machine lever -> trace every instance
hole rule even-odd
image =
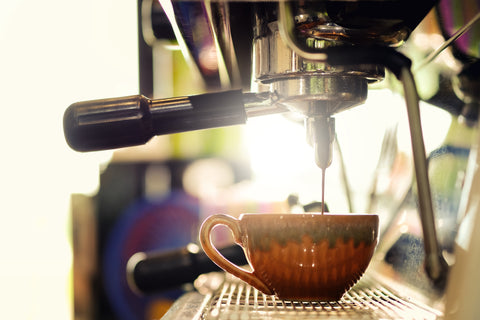
[[[152,100],[142,95],[78,102],[70,105],[65,112],[63,122],[66,141],[72,149],[79,151],[90,151],[112,149],[143,144],[150,140],[154,135],[159,135],[240,124],[245,124],[247,117],[243,101],[243,94],[241,90],[232,90],[223,92],[202,94],[193,96]]]

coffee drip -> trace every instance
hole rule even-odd
[[[322,209],[321,211],[323,215],[325,211],[325,170],[327,169],[322,168],[322,195],[321,200],[322,198],[322,203],[321,207]]]

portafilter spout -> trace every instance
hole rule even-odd
[[[333,152],[333,145],[335,137],[335,118],[328,116],[317,116],[315,117],[308,117],[306,120],[307,140],[313,145],[315,157],[315,162],[320,169],[324,170],[332,164]]]

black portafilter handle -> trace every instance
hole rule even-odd
[[[171,251],[154,253],[145,253],[141,252],[137,253],[130,258],[127,264],[127,277],[130,288],[137,293],[148,294],[152,294],[175,288],[188,283],[192,283],[196,279],[202,274],[221,270],[217,265],[210,260],[207,255],[194,244],[191,244],[186,247],[181,249]],[[231,245],[218,250],[228,260],[235,264],[242,266],[248,264],[242,248],[236,245]]]
[[[142,95],[78,102],[69,106],[65,112],[63,121],[65,138],[71,148],[78,151],[87,151],[104,150],[143,144],[150,140],[153,136],[188,131],[240,124],[244,124],[247,118],[243,101],[243,95],[241,89],[222,92],[210,93],[192,96],[152,100]]]

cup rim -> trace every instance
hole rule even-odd
[[[324,216],[332,217],[361,216],[369,216],[376,217],[380,216],[376,213],[339,213],[327,212],[323,213],[319,212],[307,212],[305,213],[242,213],[239,215],[239,219],[240,218],[244,216],[260,216],[264,217],[269,216],[302,216],[306,217],[311,216],[311,217]]]

